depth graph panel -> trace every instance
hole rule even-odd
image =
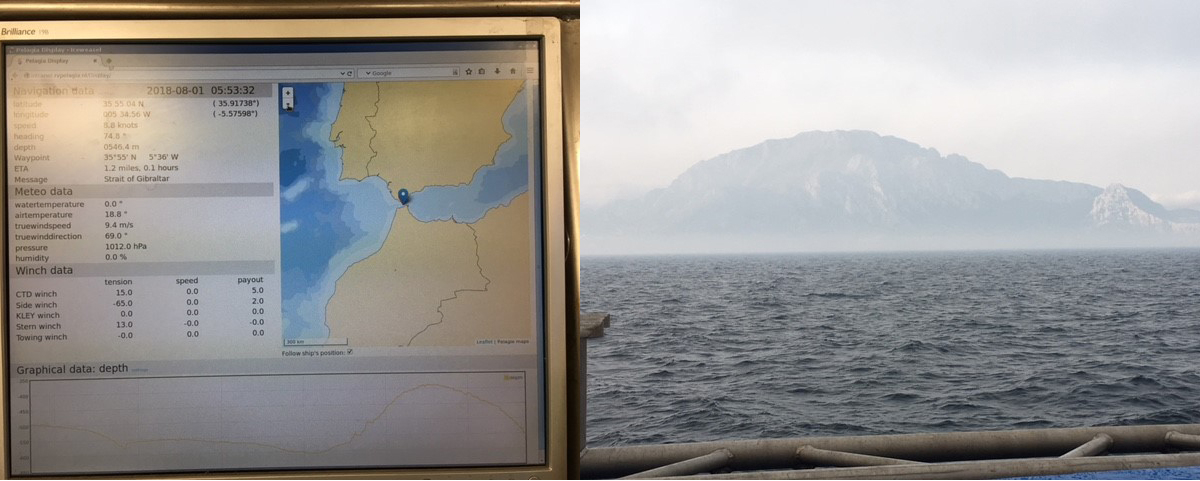
[[[402,466],[474,464],[517,464],[526,463],[525,376],[523,372],[480,372],[476,373],[424,373],[234,376],[30,381],[30,434],[32,472],[42,474],[135,470],[328,467],[347,466]]]

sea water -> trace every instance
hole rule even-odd
[[[826,435],[855,435],[1165,423],[1200,423],[1200,250],[1107,251],[1059,251],[631,257],[583,257],[581,274],[583,311],[608,311],[614,318],[604,337],[588,341],[588,446]]]

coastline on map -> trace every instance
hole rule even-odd
[[[342,84],[295,84],[297,107],[294,112],[281,112],[280,146],[281,152],[281,224],[288,228],[281,231],[282,256],[281,269],[285,339],[324,339],[329,330],[324,321],[325,307],[334,292],[337,279],[354,263],[379,250],[391,229],[395,210],[401,207],[400,202],[392,196],[385,182],[376,176],[360,180],[341,180],[342,151],[329,140],[330,129],[340,110]]]

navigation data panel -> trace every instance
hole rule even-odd
[[[480,41],[349,44],[59,44],[6,46],[7,293],[10,464],[15,476],[304,468],[533,465],[546,463],[541,186],[541,71],[538,41]]]

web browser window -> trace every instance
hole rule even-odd
[[[541,71],[538,41],[492,40],[443,42],[235,44],[58,44],[5,46],[8,285],[9,460],[14,475],[409,466],[535,465],[545,463],[544,290],[541,201]]]

